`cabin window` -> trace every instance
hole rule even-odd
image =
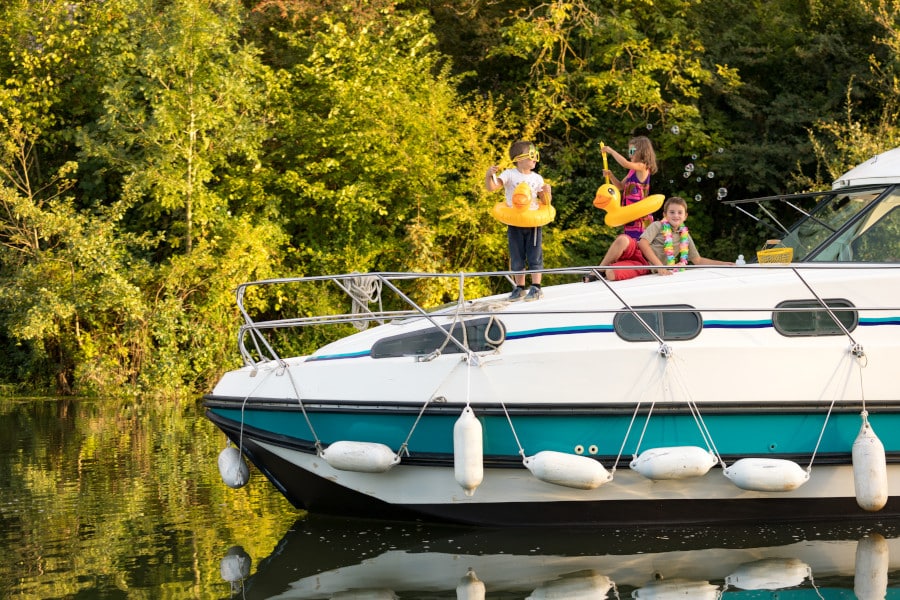
[[[635,307],[635,311],[646,324],[663,340],[685,340],[692,339],[698,335],[702,328],[702,317],[691,305],[667,305],[662,306]],[[636,342],[645,341],[657,341],[647,328],[632,312],[620,312],[613,318],[613,325],[616,332],[623,340]]]
[[[835,321],[831,314],[816,300],[805,300],[790,300],[779,303],[773,315],[773,325],[780,334],[793,337],[804,336],[844,335],[844,331]],[[851,302],[844,299],[824,299],[825,303],[848,332],[852,332],[858,326],[858,314]]]
[[[411,356],[426,356],[440,348],[443,354],[453,354],[463,352],[458,346],[447,339],[451,324],[439,328],[433,327],[381,339],[374,343],[371,350],[371,358],[381,358]],[[491,351],[500,346],[505,339],[506,329],[501,321],[493,317],[485,317],[471,320],[465,322],[465,333],[461,322],[453,324],[453,337],[475,352]]]

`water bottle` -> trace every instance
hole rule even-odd
[[[741,266],[746,264],[743,254],[740,254],[737,259],[735,263],[737,266]]]

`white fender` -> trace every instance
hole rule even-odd
[[[781,459],[761,458],[745,458],[737,461],[724,470],[724,474],[739,488],[751,491],[783,492],[797,489],[809,479],[809,473],[793,461]]]
[[[454,471],[455,479],[464,490],[467,496],[473,496],[475,489],[483,482],[483,441],[482,426],[469,406],[466,406],[455,423],[453,432],[454,452]]]
[[[884,537],[877,533],[871,533],[859,540],[857,544],[855,559],[854,594],[858,600],[883,600],[887,596],[889,565],[890,560],[888,543]]]
[[[223,580],[232,583],[241,581],[249,576],[251,564],[251,558],[241,546],[231,546],[226,552],[220,563],[220,575]]]
[[[571,577],[565,576],[559,579],[547,582],[536,588],[526,600],[597,600],[606,599],[609,591],[613,586],[612,580],[607,576],[595,574]]]
[[[683,600],[687,599],[694,600],[718,600],[721,596],[721,592],[718,587],[706,581],[691,581],[680,579],[654,581],[632,592],[632,598],[644,600]]]
[[[474,571],[470,568],[464,576],[460,580],[456,589],[456,594],[457,600],[485,600],[486,594],[485,584],[479,580]]]
[[[594,489],[611,480],[612,476],[602,465],[599,461],[589,457],[553,451],[542,451],[530,457],[526,457],[523,462],[526,467],[537,478],[548,483],[579,489]]]
[[[678,447],[664,447],[649,449],[642,452],[630,462],[630,468],[648,479],[657,480],[665,480],[680,479],[705,475],[717,462],[715,455],[709,451],[695,446],[680,446]]]
[[[389,447],[381,443],[350,441],[335,441],[319,454],[332,467],[339,470],[373,473],[380,473],[385,472],[400,462],[400,457]]]
[[[855,493],[858,505],[866,511],[880,511],[888,501],[888,481],[884,446],[871,427],[867,420],[867,415],[864,411],[862,417],[863,423],[852,447],[852,461]]]
[[[235,489],[243,487],[249,481],[249,470],[247,465],[244,461],[239,450],[235,447],[229,444],[220,453],[218,457],[218,467],[222,480],[227,486]]]
[[[725,581],[727,585],[744,590],[776,590],[794,587],[802,584],[811,573],[810,567],[804,562],[795,558],[767,558],[740,565],[734,572],[726,577]]]

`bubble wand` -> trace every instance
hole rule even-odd
[[[601,140],[600,145],[605,180],[605,184],[600,186],[597,190],[593,204],[597,208],[602,209],[607,211],[607,217],[619,207],[621,200],[620,192],[616,186],[611,184],[608,173],[608,161],[607,154],[603,149],[605,145]]]
[[[607,174],[608,168],[608,161],[606,152],[602,149],[606,146],[603,141],[600,141],[600,145],[603,165],[605,179],[605,183],[608,185],[610,182],[608,172]]]

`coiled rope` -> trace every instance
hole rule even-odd
[[[355,315],[363,313],[371,313],[368,307],[370,303],[378,302],[380,309],[381,305],[382,282],[379,277],[371,275],[359,275],[349,280],[346,289],[352,300],[352,313]],[[353,325],[356,329],[361,331],[367,329],[369,325],[369,320],[354,320]]]

